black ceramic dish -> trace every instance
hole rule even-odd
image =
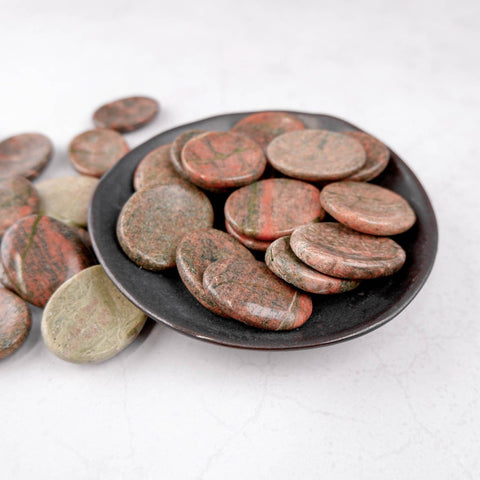
[[[132,193],[132,176],[139,161],[149,152],[160,145],[170,143],[182,132],[189,129],[228,130],[241,118],[253,112],[246,112],[212,117],[175,128],[158,135],[130,152],[102,178],[93,198],[89,214],[89,229],[96,254],[109,277],[124,294],[150,317],[190,336],[223,345],[255,349],[294,349],[326,345],[350,339],[369,332],[391,320],[409,304],[424,284],[432,268],[437,250],[438,234],[436,219],[429,199],[421,184],[404,162],[392,151],[389,165],[384,173],[374,182],[394,190],[409,200],[417,215],[417,221],[413,229],[394,238],[407,252],[407,261],[403,268],[393,276],[365,282],[354,291],[338,295],[313,296],[314,307],[312,316],[301,328],[287,332],[271,332],[254,329],[238,322],[216,316],[201,306],[184,287],[175,269],[160,273],[155,273],[141,269],[128,259],[121,249],[116,238],[116,223],[119,212]],[[299,117],[308,127],[338,131],[359,130],[358,128],[340,119],[326,115],[291,112]],[[211,197],[216,211],[216,228],[223,228],[223,204],[225,196]]]

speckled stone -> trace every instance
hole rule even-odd
[[[44,341],[49,350],[62,359],[74,363],[96,363],[109,359],[123,350],[136,338],[144,326],[146,319],[146,315],[126,299],[114,285],[105,273],[100,265],[83,270],[61,286],[50,299],[45,309],[42,319],[41,330]]]
[[[38,194],[32,183],[24,177],[12,177],[0,178],[0,238],[11,225],[21,218],[38,212],[39,200]]]
[[[89,252],[92,265],[97,264],[99,263],[95,253],[93,247],[89,232],[85,229],[80,227],[71,226],[71,227],[77,234],[83,243],[87,248]]]
[[[100,107],[94,112],[93,119],[95,126],[101,128],[107,128],[122,132],[132,131],[148,123],[154,119],[159,110],[159,105],[157,101],[148,97],[136,96],[121,99],[111,102]]]
[[[190,181],[198,186],[208,189],[224,189],[242,186],[257,180],[263,173],[266,166],[266,159],[262,149],[257,143],[247,137],[239,134],[224,132],[210,132],[193,138],[187,142],[182,151],[182,162],[183,168]]]
[[[175,266],[176,249],[181,240],[186,234],[194,229],[212,227],[213,223],[213,208],[207,197],[199,190],[193,186],[172,184],[145,189],[134,194],[123,207],[118,219],[117,228],[117,237],[122,248],[129,258],[138,265],[148,270],[161,270]]]
[[[170,158],[173,166],[176,172],[185,179],[189,179],[183,168],[182,161],[182,152],[184,147],[189,140],[200,135],[207,133],[206,131],[202,130],[195,129],[186,131],[181,134],[175,139],[171,145],[170,154]]]
[[[79,173],[96,177],[100,177],[118,162],[130,149],[123,137],[117,132],[113,130],[97,128],[82,133],[74,138],[69,145],[69,159],[73,166]]]
[[[267,157],[274,168],[286,175],[303,180],[314,181],[333,181],[342,179],[358,171],[366,163],[366,154],[361,144],[356,140],[343,134],[324,130],[311,129],[292,132],[284,134],[274,139],[267,148]]]
[[[173,166],[170,157],[171,145],[164,145],[157,148],[145,156],[138,165],[135,171],[133,179],[133,184],[136,191],[140,190],[144,188],[148,188],[159,185],[165,185],[177,183],[184,183],[187,181],[179,175]]]
[[[36,185],[40,198],[40,213],[47,215],[70,225],[83,227],[87,226],[87,217],[89,204],[95,190],[99,182],[97,179],[89,176],[80,175],[80,176],[59,177],[39,182]]]
[[[0,287],[0,360],[14,353],[24,342],[28,336],[31,328],[31,316],[29,308],[25,301],[13,293]]]
[[[53,147],[51,142],[46,136],[36,133],[25,133],[8,138],[0,143],[0,178],[15,176],[22,176],[31,180],[35,178],[39,175],[49,162],[53,153]]]
[[[210,228],[208,229],[197,229],[187,234],[178,245],[176,255],[176,263],[178,271],[183,282],[192,295],[204,306],[216,314],[222,315],[222,313],[211,299],[203,285],[203,275],[206,269],[211,263],[228,258],[235,258],[247,261],[256,261],[251,252],[229,235],[222,231]]]
[[[33,215],[21,219],[9,228],[3,238],[0,251],[1,259],[6,273],[15,292],[25,300],[42,308],[56,289],[69,278],[90,265],[91,259],[89,252],[74,230],[61,222],[47,216]]]
[[[296,257],[290,247],[290,238],[287,236],[278,239],[271,244],[267,250],[265,256],[265,261],[268,268],[275,274],[283,280],[302,290],[312,293],[319,294],[333,294],[342,293],[353,289],[359,285],[359,281],[340,279],[325,275],[311,268]]]
[[[372,136],[366,133],[357,131],[352,131],[350,132],[344,132],[344,134],[349,136],[361,143],[366,153],[366,161],[364,167],[346,179],[353,181],[370,181],[384,171],[388,164],[390,155],[388,148],[378,140]]]
[[[320,203],[320,191],[314,186],[305,182],[289,179],[268,179],[252,183],[233,192],[228,198],[225,204],[225,217],[234,229],[241,234],[258,240],[271,241],[289,234],[297,227],[314,221],[321,221],[326,215]]]
[[[394,235],[402,233],[409,229],[415,223],[416,217],[414,212],[406,200],[396,193],[388,189],[373,184],[348,181],[331,183],[323,189],[321,195],[322,205],[329,214],[341,223],[360,232],[372,235]]]
[[[282,112],[261,112],[247,116],[238,122],[232,129],[233,132],[244,134],[259,144],[264,150],[272,140],[278,136],[288,132],[306,129],[305,125],[294,115]]]
[[[225,223],[225,227],[228,233],[237,240],[249,249],[259,251],[265,252],[271,243],[271,241],[267,241],[257,240],[251,237],[248,237],[242,234],[235,230],[233,226],[226,219]]]
[[[212,263],[204,272],[204,285],[219,308],[230,317],[251,326],[268,330],[290,330],[302,326],[312,313],[312,302],[309,296],[298,291],[274,275],[263,262],[242,261],[234,258],[230,258]]]
[[[337,223],[324,222],[302,226],[295,230],[291,236],[290,244],[293,251],[298,258],[308,265],[324,274],[339,278],[352,279],[370,279],[390,275],[398,271],[404,264],[406,257],[405,251],[394,241],[390,238],[367,235],[357,232]]]
[[[2,286],[7,289],[14,291],[14,288],[12,283],[9,278],[1,261],[1,256],[0,258],[0,287]]]

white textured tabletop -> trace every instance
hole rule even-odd
[[[163,109],[153,124],[125,136],[132,148],[165,129],[200,118],[226,112],[275,108],[329,113],[346,119],[379,137],[404,158],[428,191],[439,221],[440,241],[436,263],[429,280],[410,306],[386,326],[358,339],[325,348],[286,352],[239,351],[202,342],[157,325],[114,359],[92,367],[64,363],[46,349],[40,335],[41,310],[34,308],[34,327],[24,347],[0,363],[0,477],[7,479],[314,479],[475,479],[480,473],[480,426],[479,217],[480,5],[478,1],[282,1],[77,1],[0,1],[0,139],[23,131],[40,131],[51,137],[56,147],[55,157],[40,179],[74,173],[65,153],[72,136],[91,127],[91,114],[98,105],[115,98],[138,93],[158,97]]]

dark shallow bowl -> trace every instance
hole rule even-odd
[[[132,176],[139,161],[154,148],[171,142],[182,132],[189,129],[228,130],[241,118],[253,112],[246,112],[212,117],[175,128],[160,134],[131,151],[103,177],[93,197],[89,214],[89,228],[95,252],[108,275],[124,295],[154,320],[165,324],[184,334],[222,345],[255,349],[294,349],[321,346],[351,339],[374,330],[396,316],[411,302],[425,282],[432,268],[437,250],[438,236],[437,224],[430,200],[419,181],[405,163],[392,151],[389,166],[374,182],[394,190],[406,198],[417,213],[417,223],[406,233],[394,238],[406,250],[407,260],[403,268],[395,275],[381,279],[366,281],[354,291],[338,295],[313,296],[314,307],[312,316],[301,328],[286,332],[271,332],[254,329],[235,321],[222,318],[211,313],[200,305],[184,287],[175,269],[159,273],[143,270],[130,261],[120,248],[116,236],[116,223],[120,210],[133,192]],[[326,115],[291,112],[298,116],[310,128],[318,128],[341,132],[360,129],[340,119]],[[223,228],[223,204],[225,196],[213,194],[210,198],[215,207],[217,228]]]

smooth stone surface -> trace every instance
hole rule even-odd
[[[101,128],[107,128],[122,132],[126,132],[134,130],[152,121],[159,111],[159,105],[157,101],[148,97],[138,96],[134,96],[113,101],[100,107],[94,112],[93,119],[95,126]]]
[[[72,226],[87,227],[87,216],[90,200],[98,184],[98,179],[88,176],[81,175],[79,176],[58,177],[36,183],[36,187],[40,197],[40,213],[54,218]]]
[[[349,131],[343,133],[358,141],[364,149],[366,153],[366,161],[363,167],[355,173],[347,178],[348,180],[355,181],[370,181],[384,171],[388,164],[390,156],[390,152],[386,146],[374,137],[364,132],[356,131]]]
[[[366,154],[361,144],[356,140],[340,133],[324,130],[310,129],[286,133],[274,139],[267,148],[267,157],[274,168],[286,175],[303,180],[314,181],[334,181],[347,177],[360,169],[366,163]]]
[[[291,179],[268,179],[252,183],[233,192],[228,198],[225,204],[225,217],[234,229],[241,234],[258,240],[271,241],[289,234],[297,227],[314,221],[321,221],[326,214],[320,203],[320,192],[314,185]]]
[[[73,139],[70,144],[68,153],[69,159],[73,166],[79,173],[96,177],[100,177],[121,159],[130,149],[124,138],[117,132],[113,130],[104,128],[98,128],[96,129],[87,131],[80,134]]]
[[[212,227],[213,223],[213,208],[207,197],[194,186],[186,185],[164,185],[140,191],[134,194],[124,206],[118,218],[117,229],[117,238],[123,250],[132,261],[143,268],[156,271],[175,266],[176,248],[183,236],[194,229]]]
[[[182,151],[182,166],[190,181],[198,186],[208,189],[223,189],[243,186],[260,178],[266,168],[266,159],[262,149],[258,144],[249,138],[239,134],[226,132],[210,132],[193,138],[187,142]]]
[[[28,336],[31,328],[31,316],[29,308],[25,301],[12,292],[0,287],[0,360],[14,353],[24,342]]]
[[[17,176],[13,177],[0,178],[0,239],[7,229],[14,223],[21,218],[38,212],[39,198],[37,191],[32,183],[24,177]]]
[[[264,241],[255,239],[244,235],[235,230],[235,229],[227,219],[225,222],[225,227],[228,233],[237,240],[249,249],[259,251],[265,252],[271,243],[271,241]]]
[[[158,185],[165,185],[177,183],[184,183],[187,181],[179,175],[172,164],[170,156],[171,145],[167,144],[157,148],[145,156],[139,164],[135,171],[133,179],[133,184],[136,191],[140,190],[144,188],[149,188]]]
[[[312,313],[312,299],[307,295],[300,292],[281,280],[270,271],[263,262],[242,261],[234,258],[230,258],[213,263],[205,270],[203,284],[217,305],[225,314],[234,319],[251,326],[267,330],[291,330],[303,325]]]
[[[359,281],[335,278],[321,273],[305,264],[295,255],[290,246],[290,238],[286,236],[275,240],[268,248],[265,255],[265,262],[268,268],[275,274],[283,280],[302,290],[312,293],[319,294],[334,294],[341,293],[352,290],[359,285]]]
[[[272,140],[278,136],[288,132],[306,129],[305,125],[295,116],[291,114],[282,112],[262,112],[247,116],[241,120],[233,127],[231,131],[243,134],[257,142],[264,150]]]
[[[90,252],[73,229],[59,221],[47,216],[33,215],[21,219],[9,228],[3,238],[0,251],[2,263],[11,285],[17,294],[25,300],[42,308],[56,289],[68,279],[91,264]]]
[[[146,322],[146,315],[126,299],[113,284],[99,264],[86,269],[76,275],[62,285],[53,295],[46,306],[41,323],[41,330],[44,341],[49,350],[62,359],[74,363],[95,363],[107,360],[126,348],[138,335]]]
[[[350,279],[371,279],[390,275],[398,271],[404,264],[406,257],[405,251],[396,242],[389,238],[372,236],[357,232],[337,223],[329,222],[305,225],[295,230],[291,236],[290,245],[295,255],[306,264],[324,274],[339,278]]]
[[[1,255],[0,257],[0,286],[2,286],[7,289],[14,291],[14,288],[11,281],[10,280],[1,261]]]
[[[252,253],[230,235],[222,231],[211,228],[207,229],[197,229],[187,234],[178,245],[176,253],[176,265],[182,281],[193,296],[205,307],[217,314],[222,315],[222,312],[212,300],[203,285],[203,275],[206,269],[211,263],[228,258],[232,258],[241,259],[247,261],[256,261]]]
[[[391,190],[372,184],[358,182],[345,181],[328,184],[321,192],[321,202],[326,211],[337,220],[350,228],[366,234],[387,236],[403,233],[412,227],[416,219],[415,213],[406,200]]]
[[[171,161],[174,168],[179,175],[188,180],[188,177],[184,170],[182,163],[182,152],[184,147],[189,140],[202,134],[207,133],[205,130],[196,129],[192,130],[188,130],[182,133],[175,138],[171,145],[170,156]]]
[[[50,161],[53,153],[53,147],[51,142],[46,136],[36,133],[25,133],[10,137],[0,142],[0,178],[15,176],[22,176],[31,180],[37,177]]]
[[[99,263],[96,257],[93,247],[89,232],[85,229],[80,227],[71,226],[71,227],[77,234],[81,240],[82,242],[87,248],[90,254],[92,264],[97,264]]]

